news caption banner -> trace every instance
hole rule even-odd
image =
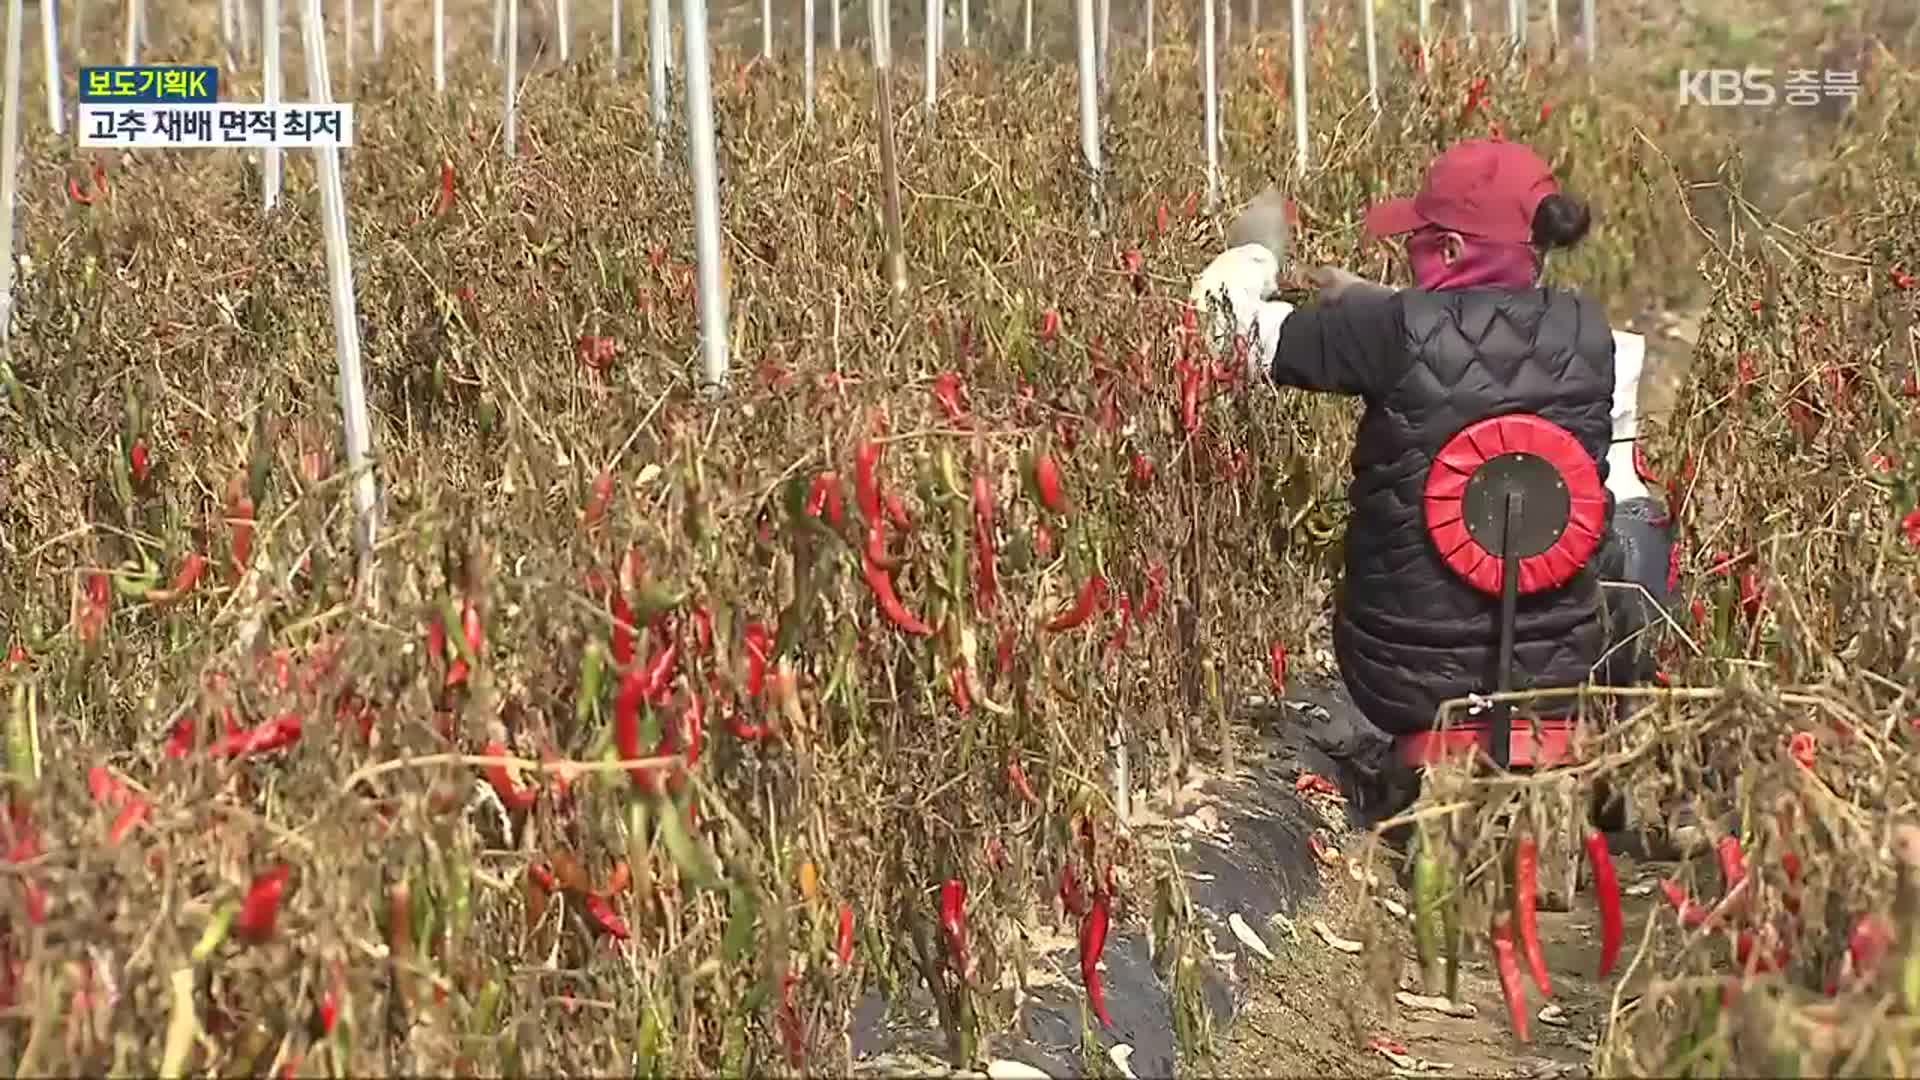
[[[1784,82],[1776,87],[1774,69],[1750,68],[1741,69],[1682,69],[1679,73],[1678,101],[1680,105],[1733,106],[1766,107],[1780,102],[1797,107],[1813,107],[1827,99],[1842,98],[1854,104],[1860,92],[1860,77],[1858,71],[1840,70],[1788,69]]]
[[[353,105],[342,103],[285,103],[273,105],[219,101],[218,69],[210,66],[123,66],[119,67],[82,67],[79,72],[79,143],[82,148],[281,149],[351,148],[353,139]]]

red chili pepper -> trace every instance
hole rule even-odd
[[[958,713],[963,717],[970,713],[972,704],[964,668],[957,663],[948,668],[947,681],[949,693]]]
[[[1080,936],[1080,967],[1090,1006],[1103,1026],[1112,1028],[1112,1021],[1106,1006],[1098,965],[1105,945],[1110,923],[1110,896],[1108,890],[1103,889],[1095,893]]]
[[[905,509],[904,504],[898,494],[894,492],[887,492],[884,497],[884,511],[887,521],[902,532],[909,532],[912,528],[912,522]]]
[[[291,745],[300,739],[304,727],[299,716],[289,714],[247,729],[231,731],[214,747],[213,754],[222,757],[242,757],[279,750]]]
[[[773,644],[772,635],[764,625],[756,622],[748,624],[742,632],[748,667],[747,692],[750,697],[757,698],[763,694],[765,686],[765,674]]]
[[[197,552],[192,552],[186,557],[165,591],[163,600],[170,603],[185,597],[195,588],[204,571],[207,561],[205,556]]]
[[[254,508],[251,500],[242,495],[237,495],[230,501],[227,513],[231,530],[231,553],[236,573],[244,574],[250,566],[252,545],[254,533]]]
[[[1509,924],[1505,916],[1495,916],[1490,933],[1490,941],[1503,997],[1516,1038],[1523,1043],[1528,1039],[1528,1012],[1524,987]]]
[[[1163,593],[1166,568],[1163,564],[1155,563],[1146,570],[1145,594],[1134,606],[1134,614],[1136,621],[1143,621],[1155,613],[1160,605]]]
[[[615,940],[627,940],[630,935],[628,925],[617,915],[604,897],[588,892],[580,894],[581,903],[595,929]]]
[[[443,159],[440,164],[439,185],[432,213],[436,217],[444,215],[452,206],[455,196],[455,171],[450,161]]]
[[[1128,642],[1131,622],[1131,602],[1125,594],[1121,594],[1118,599],[1119,625],[1106,642],[1103,649],[1103,662],[1112,660],[1124,651]]]
[[[1065,514],[1070,510],[1063,492],[1061,474],[1058,464],[1050,454],[1042,453],[1035,458],[1033,465],[1033,478],[1040,501],[1047,510],[1057,514]]]
[[[1089,577],[1070,608],[1047,623],[1045,628],[1050,632],[1062,632],[1080,627],[1090,619],[1107,596],[1107,584],[1104,577],[1096,574]]]
[[[850,906],[842,903],[838,913],[838,924],[836,940],[836,958],[840,967],[845,970],[851,964],[854,946],[854,915]]]
[[[1131,455],[1130,472],[1130,484],[1135,491],[1143,493],[1151,489],[1154,476],[1154,467],[1150,459],[1138,452]]]
[[[955,973],[965,980],[971,968],[968,957],[964,908],[967,892],[965,883],[957,879],[950,879],[943,883],[940,896],[939,921]]]
[[[1618,880],[1605,834],[1596,829],[1589,832],[1584,841],[1586,853],[1594,874],[1595,890],[1601,918],[1601,951],[1597,978],[1605,978],[1610,974],[1616,963],[1623,939],[1623,918]]]
[[[1697,928],[1705,924],[1712,911],[1697,903],[1689,897],[1686,891],[1678,882],[1668,879],[1661,882],[1662,891],[1678,915],[1682,926],[1689,928]]]
[[[640,742],[640,711],[652,692],[645,669],[635,667],[629,669],[623,679],[615,700],[614,711],[616,747],[623,760],[636,760],[647,756]],[[660,776],[653,770],[630,766],[629,775],[632,783],[653,794],[657,794],[660,787]]]
[[[728,704],[727,709],[727,718],[730,733],[737,739],[751,742],[764,741],[772,735],[771,725],[764,723],[753,723],[744,719],[741,708],[736,704]]]
[[[1206,383],[1206,368],[1189,364],[1183,360],[1177,366],[1181,381],[1180,393],[1182,430],[1190,436],[1196,434],[1200,427],[1201,391]]]
[[[1050,308],[1042,312],[1039,327],[1039,336],[1042,343],[1050,346],[1054,344],[1058,336],[1061,320],[1057,310]]]
[[[934,396],[948,419],[958,423],[964,423],[966,419],[966,410],[963,403],[964,392],[959,373],[948,371],[936,377],[933,389]]]
[[[1032,537],[1033,548],[1037,557],[1044,561],[1050,561],[1054,554],[1054,539],[1051,531],[1043,522],[1034,526]]]
[[[1026,802],[1036,806],[1041,805],[1041,801],[1032,787],[1019,761],[1011,760],[1007,768],[1007,776],[1010,784],[1018,795]]]
[[[805,1042],[804,1029],[794,998],[794,989],[799,979],[798,973],[788,971],[782,976],[779,1022],[783,1043],[790,1066],[797,1070],[804,1066],[805,1056]]]
[[[516,782],[506,765],[491,765],[484,767],[483,772],[497,796],[510,811],[523,812],[532,808],[538,800],[539,788],[534,785],[522,785]],[[503,743],[491,742],[484,748],[483,755],[489,757],[514,757]]]
[[[272,936],[290,870],[284,862],[277,864],[256,876],[250,884],[233,925],[235,930],[242,938],[255,943],[264,942]]]
[[[1523,836],[1518,840],[1515,857],[1515,920],[1518,925],[1521,946],[1533,980],[1543,996],[1551,997],[1551,987],[1537,928],[1537,843],[1531,836]]]
[[[96,161],[92,167],[92,181],[93,191],[89,193],[82,190],[77,180],[69,175],[67,183],[67,190],[71,200],[79,205],[91,206],[110,192],[104,168]]]
[[[1730,892],[1741,884],[1748,876],[1741,847],[1738,838],[1730,835],[1720,839],[1715,847],[1726,890]]]
[[[75,620],[76,634],[82,642],[95,640],[107,626],[111,605],[111,584],[109,575],[103,571],[96,571],[87,575],[83,584],[83,598]]]
[[[1759,936],[1750,930],[1741,930],[1736,937],[1735,956],[1737,965],[1744,970],[1758,975],[1783,970],[1790,960],[1790,951],[1784,942],[1776,942],[1772,953],[1756,948],[1760,943]]]
[[[996,641],[996,676],[1003,679],[1011,672],[1014,658],[1013,650],[1017,640],[1017,631],[1011,626],[1004,628]]]
[[[1090,911],[1090,906],[1071,864],[1063,866],[1058,892],[1063,911],[1077,918],[1084,918]]]
[[[1847,954],[1856,985],[1869,985],[1876,979],[1895,940],[1894,928],[1884,917],[1870,914],[1857,917],[1848,937]]]
[[[881,443],[868,441],[861,444],[856,453],[856,470],[855,481],[857,502],[864,519],[871,524],[882,519],[882,505],[877,470],[883,448]]]
[[[146,489],[150,477],[150,463],[149,452],[144,440],[135,439],[129,450],[129,470],[134,486],[139,489]]]
[[[609,470],[602,470],[595,478],[590,487],[590,495],[583,519],[584,527],[589,531],[597,529],[604,519],[605,514],[611,502],[613,491],[613,473]]]
[[[608,606],[613,625],[610,642],[610,653],[616,666],[623,669],[633,662],[635,655],[635,636],[634,615],[622,588],[616,584],[610,592]]]
[[[977,612],[983,616],[992,613],[997,596],[996,550],[994,526],[994,501],[991,483],[984,472],[976,471],[972,478],[972,495],[975,531],[976,570],[974,595]]]
[[[809,517],[820,518],[824,514],[829,523],[837,528],[842,524],[843,511],[840,481],[837,472],[827,471],[816,475],[810,487],[806,508]]]
[[[1287,651],[1283,643],[1275,642],[1270,646],[1269,665],[1270,682],[1277,697],[1284,697],[1286,693],[1287,669]]]
[[[166,744],[165,756],[170,759],[181,759],[190,755],[196,742],[196,733],[194,721],[191,717],[183,717],[175,723]]]
[[[863,557],[863,574],[868,585],[874,594],[883,615],[898,629],[915,636],[932,636],[933,630],[912,613],[906,609],[895,591],[887,571],[873,559],[870,552]]]

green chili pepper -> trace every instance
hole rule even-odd
[[[501,988],[497,979],[489,979],[479,992],[473,1015],[472,1030],[475,1034],[488,1035],[493,1031],[496,1015],[501,997]]]
[[[582,655],[580,676],[576,692],[575,707],[576,721],[582,725],[588,724],[599,710],[604,682],[605,664],[605,653],[598,641],[589,641]]]
[[[636,1076],[657,1077],[663,1075],[658,1067],[664,1040],[664,1032],[657,1008],[650,1003],[642,1009],[641,1025],[636,1048]]]
[[[37,774],[29,709],[30,693],[28,684],[24,679],[14,682],[11,711],[6,734],[7,769],[17,789],[28,793],[32,791]]]
[[[738,961],[753,945],[758,914],[758,904],[752,892],[743,886],[735,885],[730,892],[730,916],[721,944],[723,964],[731,965]]]
[[[1431,842],[1423,837],[1420,843],[1414,869],[1415,915],[1416,940],[1422,976],[1426,990],[1430,992],[1439,985],[1437,966],[1440,960],[1443,933],[1439,908],[1442,901],[1443,873],[1438,857],[1431,851]]]
[[[681,872],[683,884],[688,891],[718,887],[720,883],[718,872],[703,845],[691,835],[686,826],[685,807],[670,800],[665,806],[666,811],[659,816],[660,835],[667,852]]]
[[[224,942],[241,906],[238,901],[228,901],[215,911],[191,953],[191,959],[196,964],[205,962]]]
[[[684,586],[670,586],[650,581],[640,587],[635,610],[638,625],[645,625],[660,615],[677,609],[685,603],[689,592]]]

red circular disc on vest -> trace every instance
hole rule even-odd
[[[1537,416],[1518,414],[1490,418],[1468,426],[1451,438],[1435,456],[1425,487],[1423,502],[1427,531],[1446,565],[1476,589],[1493,596],[1501,592],[1502,562],[1475,539],[1464,517],[1463,504],[1470,482],[1483,465],[1497,457],[1516,454],[1540,458],[1549,464],[1565,486],[1569,516],[1558,538],[1544,551],[1519,560],[1519,592],[1525,596],[1559,587],[1574,578],[1598,549],[1604,531],[1607,496],[1594,461],[1570,432]]]

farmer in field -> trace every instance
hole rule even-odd
[[[1269,212],[1265,225],[1237,222],[1232,246],[1202,273],[1192,295],[1210,314],[1216,347],[1244,334],[1255,371],[1281,386],[1357,395],[1367,404],[1356,437],[1343,577],[1335,597],[1334,646],[1345,684],[1367,721],[1396,739],[1428,732],[1443,701],[1493,690],[1498,651],[1498,603],[1451,569],[1429,534],[1423,511],[1423,491],[1437,452],[1464,427],[1492,417],[1531,413],[1572,434],[1609,488],[1604,522],[1613,534],[1599,557],[1555,589],[1519,598],[1515,627],[1514,684],[1517,690],[1643,678],[1634,649],[1608,650],[1622,636],[1618,611],[1611,633],[1596,563],[1638,562],[1607,573],[1664,585],[1665,554],[1644,527],[1659,516],[1629,464],[1640,355],[1616,357],[1616,340],[1600,304],[1578,293],[1541,287],[1546,254],[1579,244],[1591,224],[1587,207],[1560,192],[1547,164],[1524,144],[1470,140],[1435,159],[1418,194],[1372,207],[1364,225],[1374,238],[1403,238],[1415,287],[1398,291],[1328,267],[1316,274],[1320,302],[1299,308],[1276,299],[1287,240],[1283,216]]]

